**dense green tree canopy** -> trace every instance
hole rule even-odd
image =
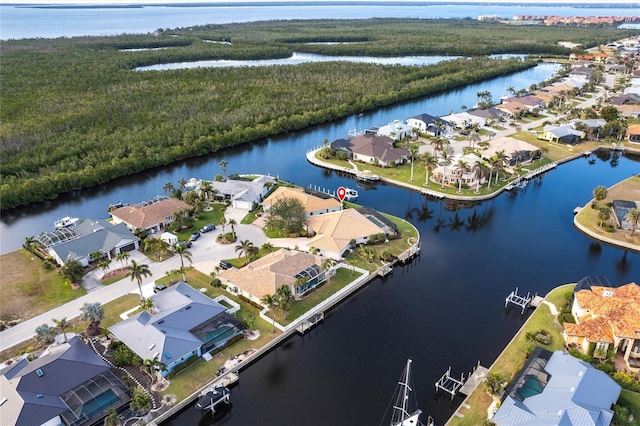
[[[627,36],[629,31],[600,29],[520,28],[471,21],[375,20],[265,22],[210,26],[168,31],[155,35],[19,40],[2,41],[2,84],[0,118],[0,209],[5,209],[54,198],[58,194],[102,184],[112,179],[276,134],[340,118],[351,114],[467,84],[533,66],[534,62],[517,59],[501,60],[480,57],[462,58],[431,66],[388,66],[343,62],[310,63],[293,66],[226,68],[205,68],[165,71],[134,71],[137,66],[180,61],[211,59],[252,59],[288,57],[293,51],[341,55],[374,55],[391,56],[425,54],[474,55],[494,53],[522,53],[569,54],[569,50],[557,46],[559,39],[579,42],[587,46]],[[161,50],[123,51],[132,48],[169,47]],[[206,42],[213,40],[231,40],[231,45]],[[332,41],[340,44],[314,44]]]

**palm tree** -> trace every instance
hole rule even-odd
[[[325,258],[327,259],[324,259],[321,265],[321,269],[326,272],[330,270],[335,264],[335,262],[334,260],[330,258]]]
[[[125,268],[128,271],[126,276],[130,276],[132,281],[136,280],[139,288],[140,295],[141,301],[144,299],[141,286],[143,278],[145,278],[152,275],[149,268],[149,265],[145,264],[138,264],[135,260],[131,260],[131,265]]]
[[[249,240],[243,240],[235,247],[235,251],[240,253],[238,257],[245,256],[245,264],[249,263],[248,259],[251,252],[251,248],[256,246]]]
[[[474,131],[471,131],[468,137],[470,147],[475,147],[475,144],[479,142],[481,139],[480,135],[477,131],[473,130]]]
[[[305,287],[308,283],[308,277],[304,276],[296,277],[293,283],[294,288],[296,291],[296,293],[301,293],[301,289]]]
[[[80,309],[81,314],[80,318],[90,323],[86,330],[91,330],[91,335],[96,335],[99,329],[99,325],[104,318],[104,310],[100,302],[90,303],[85,302]]]
[[[290,285],[282,284],[276,291],[276,297],[278,301],[278,306],[281,312],[282,317],[280,318],[284,319],[286,315],[285,315],[287,311],[291,308],[291,304],[293,300],[293,296],[292,291]]]
[[[116,261],[120,261],[123,267],[125,267],[124,266],[129,258],[130,258],[130,254],[127,252],[121,252],[116,255]]]
[[[204,180],[201,184],[199,190],[200,188],[200,193],[201,199],[208,201],[210,201],[210,196],[212,189],[211,182]]]
[[[486,162],[482,161],[483,160],[479,160],[477,161],[476,161],[473,167],[473,171],[474,171],[477,182],[475,193],[478,194],[481,186],[481,179],[486,176],[486,174],[489,168],[487,166]]]
[[[496,161],[496,178],[495,182],[497,185],[498,179],[498,172],[503,168],[507,161],[507,157],[504,150],[499,150],[501,151],[497,151],[494,157]]]
[[[154,308],[155,307],[153,299],[149,298],[144,298],[146,299],[141,300],[140,307],[151,314],[153,314]]]
[[[120,426],[121,424],[121,420],[114,408],[110,408],[107,415],[104,419],[104,426]]]
[[[173,183],[171,182],[166,182],[163,187],[163,192],[164,190],[165,194],[171,194],[174,190],[175,189]]]
[[[625,216],[625,219],[630,221],[631,225],[631,235],[632,237],[635,231],[635,230],[640,222],[640,209],[636,208],[631,208],[633,209],[629,209],[629,210]]]
[[[438,158],[430,153],[428,152],[427,152],[423,154],[422,158],[422,162],[425,167],[426,171],[425,185],[428,186],[429,184],[429,172],[438,165]]]
[[[185,178],[181,178],[178,182],[177,180],[180,190],[183,192],[187,185],[187,182]]]
[[[220,169],[223,173],[224,177],[226,177],[227,167],[229,163],[226,161],[223,160],[218,163]]]
[[[192,265],[192,253],[187,250],[186,250],[185,246],[181,245],[176,245],[175,249],[174,250],[180,257],[182,273],[182,278],[186,283],[186,277],[184,273],[184,261],[185,257]]]
[[[459,186],[458,193],[462,193],[461,186],[462,182],[464,173],[465,173],[470,170],[469,169],[469,163],[463,160],[461,158],[456,165],[460,174],[459,179]]]
[[[39,342],[48,344],[53,342],[55,337],[55,333],[54,329],[50,327],[46,324],[42,324],[36,328],[35,333],[35,339]]]
[[[277,308],[278,304],[278,299],[273,295],[268,295],[270,294],[263,296],[261,299],[261,303],[266,306],[266,308],[270,311],[272,320],[273,328],[273,333],[275,333],[275,308]]]
[[[145,359],[140,367],[141,372],[145,373],[150,377],[152,385],[156,382],[157,376],[157,371],[166,371],[166,365],[158,360],[157,356],[152,359]]]
[[[419,151],[418,146],[415,144],[410,144],[408,147],[411,157],[411,165],[410,182],[414,181],[413,175],[414,177],[414,161]]]
[[[64,341],[67,342],[66,330],[69,324],[67,322],[66,317],[62,318],[63,319],[58,320],[54,318],[51,320],[56,324],[57,328],[58,326],[62,332],[64,337]]]
[[[229,220],[228,223],[231,227],[234,240],[236,238],[235,229],[236,224],[237,226],[237,221],[233,218]]]
[[[511,94],[513,96],[516,92],[516,91],[513,86],[510,86],[507,90],[507,92]]]
[[[25,241],[24,246],[28,250],[33,254],[35,254],[35,251],[37,247],[37,244],[34,238],[32,237],[25,237]]]
[[[593,191],[593,195],[596,202],[596,205],[607,197],[607,188],[603,186],[597,186]]]
[[[105,272],[105,275],[108,269],[109,269],[110,263],[108,260],[102,260],[98,262],[97,267],[101,268],[104,274]]]
[[[452,159],[451,161],[452,156],[451,155],[447,150],[443,150],[441,153],[440,164],[444,165],[443,166],[443,170],[441,183],[441,189],[444,189],[445,185],[446,175],[446,167],[450,165],[451,165]]]

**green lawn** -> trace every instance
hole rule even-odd
[[[617,405],[623,406],[628,408],[630,413],[634,418],[633,422],[627,424],[631,426],[636,426],[640,425],[640,393],[634,392],[629,390],[623,389],[618,400]]]
[[[283,325],[287,325],[299,318],[302,315],[343,288],[362,275],[361,272],[349,270],[345,268],[338,268],[335,275],[330,280],[330,282],[326,283],[309,294],[302,299],[294,301],[290,310],[288,311],[285,319],[279,322]]]

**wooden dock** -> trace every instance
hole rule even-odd
[[[228,373],[221,375],[215,382],[217,386],[224,387],[228,387],[233,384],[239,381],[239,376],[237,372],[228,372]]]
[[[472,374],[471,373],[458,392],[468,396],[482,383],[486,376],[488,372],[488,368],[482,366],[478,363]]]
[[[300,323],[300,325],[296,329],[297,332],[303,335],[309,330],[319,323],[324,320],[324,313],[320,312],[313,315],[308,318]]]

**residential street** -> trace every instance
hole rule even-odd
[[[34,337],[36,328],[45,323],[53,327],[53,318],[60,319],[65,317],[69,320],[80,315],[80,309],[84,303],[90,303],[99,302],[105,304],[125,294],[138,294],[138,285],[128,277],[108,286],[99,286],[89,291],[87,295],[19,324],[0,333],[0,351]],[[216,230],[202,235],[189,250],[192,254],[193,267],[208,275],[218,265],[220,260],[239,256],[235,249],[236,244],[222,245],[215,243],[216,236],[223,231],[220,226]],[[143,280],[142,290],[145,297],[152,295],[155,280],[165,276],[166,272],[180,267],[180,256],[175,256],[163,262],[152,262],[140,252],[131,251],[131,259],[139,263],[148,263],[152,276]],[[269,240],[261,229],[253,225],[244,225],[238,224],[235,229],[239,241],[247,239],[259,247]],[[227,220],[233,218],[239,223],[247,211],[227,207],[225,214]],[[120,262],[113,261],[110,266],[114,269],[122,267]],[[225,231],[230,231],[229,225]]]

